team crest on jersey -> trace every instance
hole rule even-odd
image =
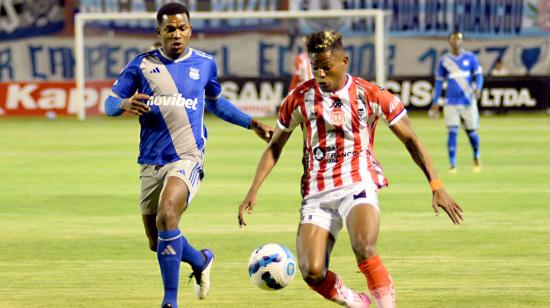
[[[469,66],[469,61],[468,60],[464,60],[463,63],[464,66]]]
[[[189,72],[189,76],[191,79],[198,80],[200,77],[199,69],[194,68],[190,68]]]
[[[344,112],[340,109],[336,109],[331,111],[331,123],[335,126],[341,126],[344,122]]]

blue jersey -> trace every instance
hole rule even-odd
[[[446,96],[446,103],[452,105],[468,105],[475,101],[474,89],[472,84],[475,76],[477,87],[481,90],[483,80],[482,75],[482,69],[473,53],[461,50],[460,54],[456,56],[450,53],[444,54],[439,61],[436,76],[436,94],[434,98],[434,103],[436,103],[440,92],[437,88],[441,83],[445,78],[447,81]]]
[[[139,117],[141,127],[138,163],[143,164],[163,165],[182,159],[193,159],[202,162],[207,134],[203,121],[205,98],[218,98],[221,93],[221,87],[217,79],[217,68],[214,60],[211,56],[200,51],[189,48],[185,55],[175,60],[170,59],[160,50],[155,50],[143,53],[137,56],[125,67],[118,77],[112,88],[113,95],[122,98],[131,97],[135,92],[146,94],[151,97],[147,103],[152,110]]]

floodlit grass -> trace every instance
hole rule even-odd
[[[472,174],[470,149],[465,133],[459,135],[459,174],[447,176],[446,133],[442,121],[412,114],[413,125],[431,153],[449,192],[464,207],[466,218],[463,226],[456,227],[444,216],[434,217],[428,184],[402,145],[381,123],[377,131],[375,150],[391,183],[390,187],[381,191],[382,223],[379,241],[379,251],[395,282],[399,307],[549,307],[550,300],[550,116],[532,114],[482,118],[481,141],[483,173]],[[0,120],[0,307],[158,307],[163,296],[156,255],[148,251],[138,207],[139,171],[136,163],[139,131],[136,118],[126,117],[121,119],[92,118],[82,123],[70,118],[50,120],[40,118]],[[190,269],[184,265],[180,285],[180,307],[335,307],[309,289],[299,277],[285,290],[267,293],[252,286],[247,275],[247,261],[252,250],[264,242],[281,242],[295,252],[295,233],[298,220],[301,143],[299,130],[294,133],[279,163],[262,188],[255,213],[248,217],[249,228],[238,229],[237,208],[249,185],[264,144],[251,133],[209,117],[207,123],[210,138],[207,145],[206,176],[198,195],[182,219],[181,230],[197,248],[210,247],[217,253],[212,275],[213,287],[208,299],[198,302],[187,279]],[[331,268],[341,274],[348,285],[356,289],[366,289],[365,279],[357,271],[347,235],[343,231],[333,252]]]

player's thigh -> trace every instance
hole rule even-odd
[[[443,109],[444,119],[445,124],[447,127],[458,126],[460,125],[460,118],[459,107],[461,106],[453,105],[445,105]]]
[[[473,105],[467,106],[461,110],[461,116],[464,127],[464,129],[469,130],[477,130],[479,127],[479,114],[478,109],[476,104],[471,104]]]
[[[297,255],[300,268],[303,276],[318,275],[324,276],[328,267],[331,252],[335,242],[335,240],[328,230],[312,223],[303,223],[299,225],[297,237]]]
[[[352,246],[357,255],[363,257],[374,253],[378,236],[380,223],[379,212],[379,203],[377,193],[377,188],[373,185],[356,185],[351,194],[342,200],[339,211],[346,223]]]
[[[158,176],[159,166],[145,164],[140,166],[140,183],[141,187],[140,192],[140,206],[141,214],[144,215],[156,214],[157,212],[160,196],[161,192],[163,188],[163,179]]]
[[[165,165],[162,170],[165,181],[164,187],[165,185],[164,191],[165,190],[169,179],[176,178],[184,184],[186,188],[186,193],[185,204],[184,211],[188,205],[197,193],[198,193],[200,185],[204,176],[203,170],[202,163],[194,160],[178,160],[178,161]]]

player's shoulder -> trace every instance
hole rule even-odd
[[[306,81],[302,83],[292,90],[288,95],[289,96],[293,96],[291,97],[296,98],[302,96],[307,92],[315,88],[316,84],[315,83],[315,79],[311,79]]]
[[[477,60],[476,54],[472,52],[467,50],[463,50],[462,57],[464,58]]]
[[[203,59],[210,61],[214,61],[214,57],[206,52],[197,49],[191,48],[190,47],[190,51],[192,52],[192,55],[197,57]]]
[[[351,76],[352,80],[358,89],[366,93],[367,94],[372,94],[374,95],[381,91],[385,90],[383,87],[376,84],[368,81],[360,77],[355,76]]]

